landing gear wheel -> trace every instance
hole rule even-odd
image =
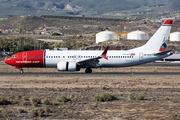
[[[21,70],[20,68],[20,73],[24,73],[22,68]]]
[[[90,68],[86,68],[85,73],[92,73],[92,69]]]

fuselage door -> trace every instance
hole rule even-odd
[[[27,52],[23,53],[22,57],[22,61],[27,61],[27,53],[25,53]]]
[[[139,56],[139,61],[142,62],[143,62],[143,53],[140,53]]]

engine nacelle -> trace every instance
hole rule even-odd
[[[74,62],[61,61],[57,63],[57,67],[58,71],[79,71],[80,70],[80,66],[79,68],[78,65]]]

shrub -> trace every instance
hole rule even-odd
[[[42,115],[43,115],[45,111],[42,109],[34,108],[29,111],[29,112],[32,117],[38,117],[36,116],[42,117]]]
[[[7,100],[3,97],[0,97],[0,105],[6,105],[11,104],[11,102]]]
[[[104,85],[102,88],[103,90],[107,89]]]
[[[9,112],[10,111],[3,110],[2,112],[3,116],[7,116]]]
[[[42,109],[38,109],[38,116],[41,117],[42,117],[42,115],[46,112]]]
[[[37,106],[39,104],[36,102],[32,102],[30,103],[34,106]]]
[[[123,96],[123,93],[119,93],[120,96]]]
[[[97,101],[101,101],[102,102],[107,101],[116,100],[117,99],[114,95],[106,93],[102,95],[98,95],[94,96],[93,100]]]
[[[71,99],[75,98],[75,95],[71,94],[70,96],[70,100]]]
[[[23,109],[19,108],[17,109],[18,113],[23,113],[25,111]]]
[[[31,103],[34,102],[40,103],[40,99],[38,97],[34,96],[30,97],[29,99]]]
[[[56,99],[56,102],[68,102],[70,100],[66,97],[68,96],[62,95],[60,97],[59,95]]]
[[[41,102],[42,104],[49,105],[50,103],[48,99],[46,98],[44,99],[42,99]]]
[[[27,101],[22,101],[21,105],[23,106],[28,105],[29,102]]]
[[[12,103],[10,104],[16,104],[20,103],[16,100],[12,100],[8,101]]]
[[[141,95],[137,95],[139,96],[136,96],[136,100],[144,100],[145,96]]]
[[[128,98],[132,100],[133,98],[134,100],[134,96],[132,94],[128,94]]]
[[[22,96],[23,95],[18,95],[17,97],[19,100]]]
[[[33,96],[29,98],[30,101],[33,106],[37,106],[38,104],[39,102],[40,104],[40,99],[38,97],[34,96]]]

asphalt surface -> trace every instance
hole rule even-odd
[[[180,66],[180,62],[158,62],[154,63],[148,63],[140,65],[141,66]],[[4,63],[0,63],[0,65],[9,65],[5,63]]]
[[[72,72],[65,72],[61,73],[63,72],[55,73],[49,73],[45,72],[41,73],[22,73],[18,72],[20,73],[0,73],[0,76],[56,76],[60,77],[65,76],[87,76],[85,77],[90,76],[171,76],[178,75],[179,77],[180,73],[178,72],[133,72],[135,73],[129,72],[109,72],[93,73],[88,73]]]

